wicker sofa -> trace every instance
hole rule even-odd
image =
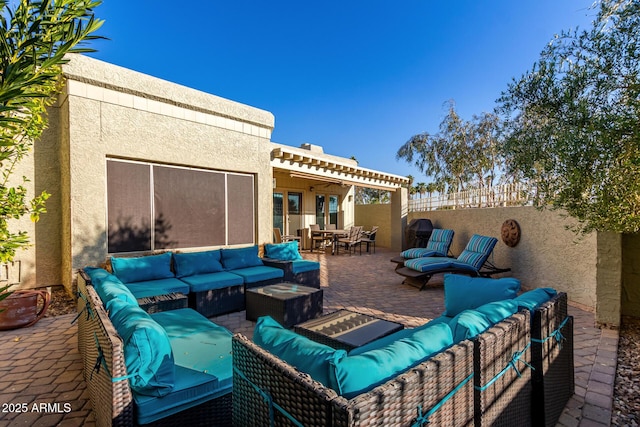
[[[235,426],[254,425],[292,425],[360,426],[369,425],[401,426],[446,425],[554,425],[573,391],[573,362],[572,319],[567,317],[566,294],[560,293],[541,305],[525,307],[471,339],[464,339],[444,349],[426,360],[366,392],[355,396],[343,396],[240,334],[233,336],[234,387],[233,392],[233,421]]]
[[[232,373],[231,356],[231,332],[213,323],[192,309],[186,308],[147,314],[135,304],[135,300],[112,294],[106,308],[94,287],[78,276],[78,344],[84,366],[83,373],[98,426],[167,425],[209,425],[226,426],[231,424]],[[153,337],[150,329],[160,333],[165,347],[170,343],[170,355],[162,356],[157,336]],[[140,378],[151,378],[145,383],[141,383]],[[148,373],[153,368],[153,374]]]

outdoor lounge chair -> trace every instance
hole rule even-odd
[[[403,267],[405,260],[422,257],[445,257],[449,256],[449,249],[452,243],[454,232],[453,230],[445,229],[433,229],[432,233],[425,248],[414,248],[408,249],[402,252],[401,255],[392,258],[391,261],[397,264],[396,269]]]
[[[495,267],[492,263],[488,262],[488,258],[491,254],[497,242],[496,238],[474,234],[463,251],[457,258],[447,257],[423,257],[404,260],[404,266],[396,269],[397,273],[405,278],[403,283],[415,286],[422,290],[433,275],[441,273],[451,272],[473,276],[479,276],[488,277],[494,274],[510,271],[510,269],[503,269]]]

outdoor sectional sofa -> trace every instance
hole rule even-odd
[[[90,273],[93,285],[87,283],[81,275],[78,279],[78,344],[83,362],[83,373],[98,426],[167,425],[197,425],[208,424],[220,426],[230,425],[232,393],[231,332],[212,322],[194,310],[185,308],[148,314],[140,308],[135,297],[115,276],[102,269],[92,269]]]
[[[252,425],[397,426],[452,425],[554,425],[573,391],[573,344],[572,319],[567,316],[567,295],[548,289],[538,289],[514,298],[512,279],[469,278],[465,276],[445,275],[445,311],[442,316],[418,328],[402,330],[347,353],[320,344],[280,327],[268,318],[260,318],[252,341],[237,333],[233,338],[234,387],[233,392],[233,419],[236,426]],[[507,282],[507,288],[484,299],[472,290]]]

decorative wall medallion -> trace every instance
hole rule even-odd
[[[504,222],[501,229],[501,235],[503,242],[510,247],[514,247],[519,243],[521,231],[518,222],[512,219],[509,219]]]

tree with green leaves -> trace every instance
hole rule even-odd
[[[483,188],[493,185],[498,176],[498,172],[503,163],[499,150],[499,139],[500,121],[497,115],[490,113],[484,113],[479,116],[474,116],[470,122],[461,118],[455,109],[455,105],[452,100],[449,104],[448,113],[440,124],[438,133],[432,134],[425,132],[413,136],[397,151],[396,158],[412,163],[428,177],[432,178],[433,182],[438,188],[442,188],[447,192],[463,191],[470,188]]]
[[[640,3],[636,0],[602,0],[592,27],[582,31],[568,31],[558,35],[543,51],[531,70],[512,82],[498,101],[498,112],[504,116],[506,133],[503,152],[508,158],[508,170],[535,184],[536,205],[563,209],[577,220],[574,230],[584,233],[592,231],[640,232]]]
[[[45,202],[49,194],[44,192],[29,199],[25,185],[27,177],[18,178],[12,177],[16,166],[31,151],[34,141],[38,139],[47,125],[46,108],[52,104],[61,88],[62,65],[67,61],[64,56],[68,53],[88,52],[93,50],[82,47],[84,42],[98,38],[94,33],[104,22],[95,18],[93,9],[100,5],[102,1],[60,0],[21,0],[12,2],[0,0],[0,95],[0,262],[8,262],[14,258],[16,250],[28,246],[29,238],[26,231],[12,230],[10,222],[29,214],[34,222],[45,212]]]

